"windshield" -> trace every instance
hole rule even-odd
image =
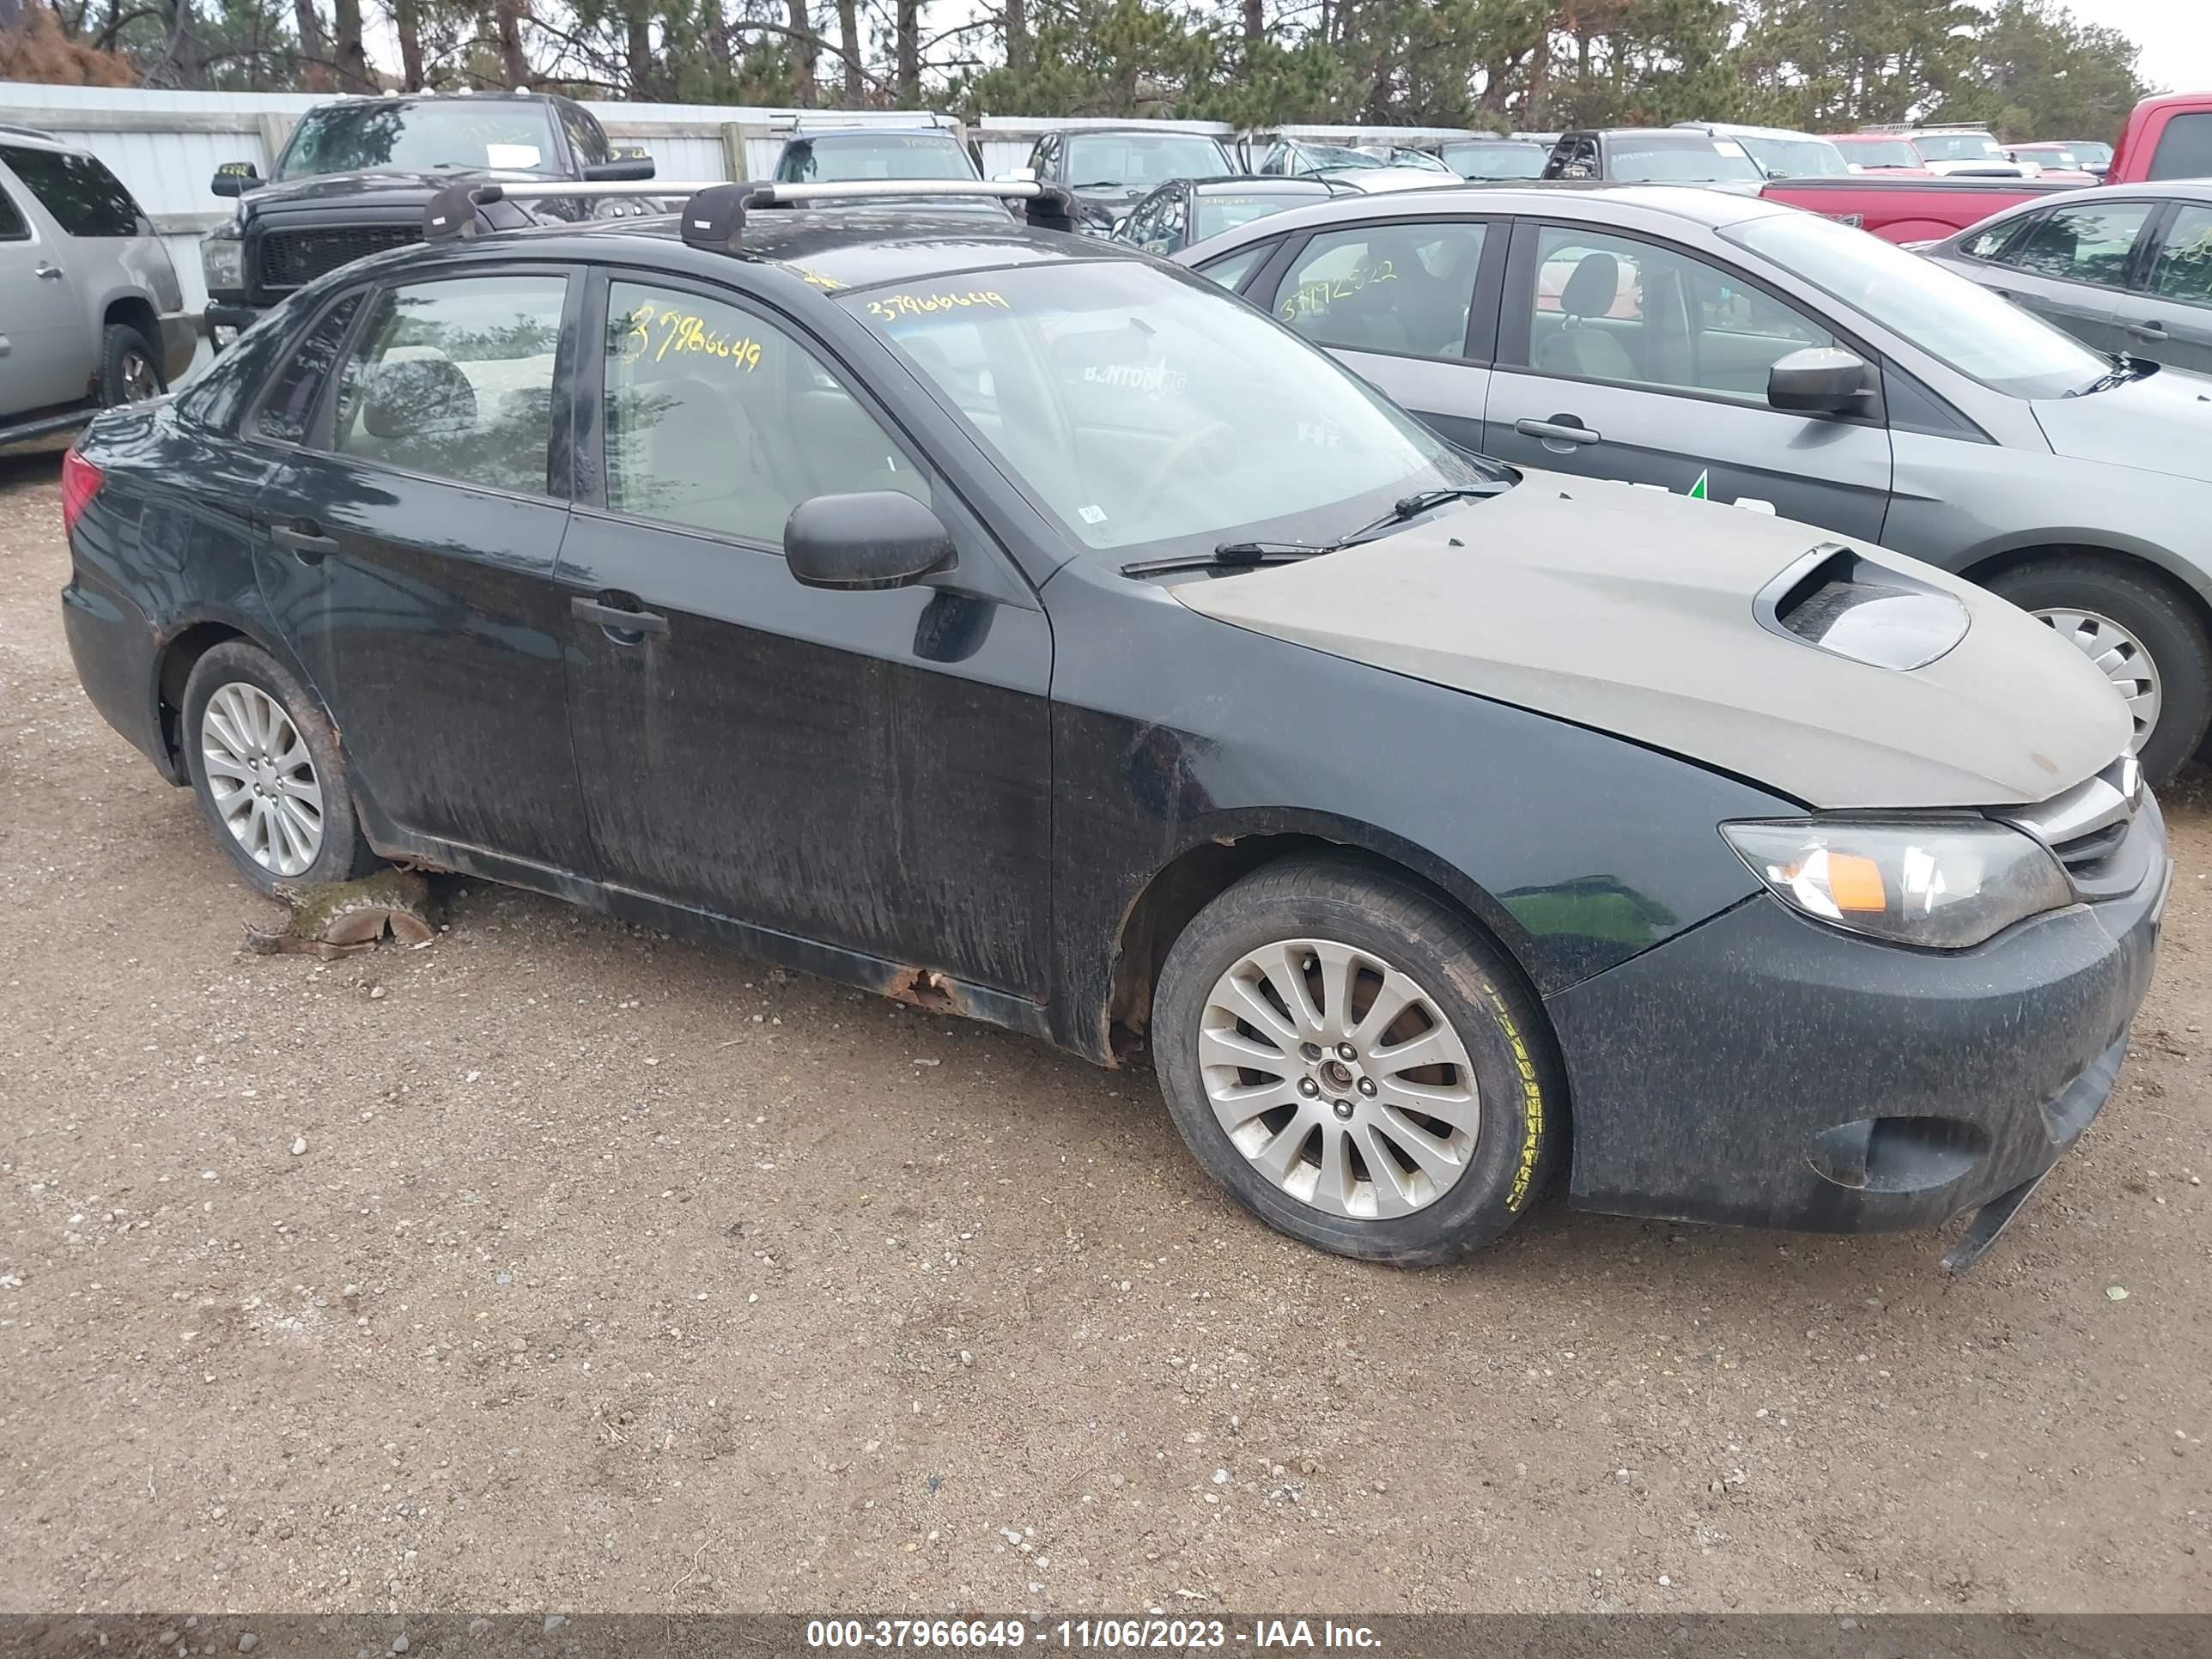
[[[824,183],[892,179],[973,180],[978,177],[962,146],[948,134],[893,132],[794,137],[787,144],[776,167],[775,180],[787,183]]]
[[[2111,362],[2034,316],[1961,276],[1870,234],[1815,215],[1794,211],[1730,227],[1721,234],[1767,258],[1964,374],[1996,391],[2021,398],[2050,398],[2083,389],[2110,372]]]
[[[1375,153],[1389,166],[1451,175],[1452,170],[1439,159],[1425,152],[1401,147],[1380,147]]]
[[[1497,144],[1448,144],[1442,149],[1442,160],[1463,179],[1533,179],[1540,177],[1549,153],[1546,148],[1531,144],[1500,143]]]
[[[1320,190],[1255,186],[1228,192],[1200,191],[1196,197],[1196,224],[1194,240],[1201,240],[1269,215],[1326,198]]]
[[[1867,141],[1853,139],[1839,143],[1838,148],[1844,149],[1847,159],[1864,168],[1896,167],[1918,169],[1923,164],[1923,158],[1909,141],[1899,138]]]
[[[276,175],[281,180],[355,171],[422,171],[447,167],[552,173],[559,167],[547,105],[459,99],[441,102],[331,104],[311,109],[301,118]]]
[[[2112,145],[2096,142],[2075,142],[2067,147],[2078,163],[2085,167],[2107,167],[2112,159],[2113,153]]]
[[[1364,153],[1351,147],[1324,144],[1299,144],[1292,148],[1293,164],[1301,172],[1346,169],[1376,169],[1388,165],[1382,157]]]
[[[1831,143],[1814,137],[1781,137],[1762,135],[1738,134],[1736,139],[1757,163],[1770,173],[1789,178],[1844,176],[1850,170],[1841,152]]]
[[[1929,160],[1945,161],[1990,161],[2002,162],[2007,159],[1991,136],[1985,131],[1957,133],[1919,133],[1915,141],[1922,155]]]
[[[1101,551],[1143,546],[1167,556],[1206,552],[1222,541],[1260,538],[1325,543],[1365,525],[1401,497],[1431,489],[1480,483],[1500,476],[1466,459],[1340,365],[1251,306],[1199,280],[1132,259],[992,270],[837,296],[889,340],[1026,491],[1082,545]]]
[[[1696,183],[1746,179],[1764,181],[1765,173],[1733,137],[1681,135],[1639,134],[1613,138],[1609,154],[1610,176],[1620,181]]]
[[[1075,187],[1132,186],[1147,189],[1172,179],[1218,178],[1233,172],[1224,150],[1214,138],[1197,134],[1115,132],[1071,137],[1066,142],[1068,177]]]

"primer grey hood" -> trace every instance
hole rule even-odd
[[[1177,585],[1172,595],[1191,609],[1256,632],[1635,739],[1726,770],[1823,809],[1960,807],[2039,802],[2086,779],[2126,750],[2132,726],[2117,692],[2082,653],[2008,603],[1929,565],[1861,544],[1856,550],[1925,587],[1955,595],[1966,611],[1964,636],[1936,660],[1905,672],[1860,663],[1759,623],[1753,598],[1832,534],[1791,521],[1631,487],[1532,470],[1507,495],[1434,516],[1394,537],[1301,562]]]
[[[2081,398],[2037,400],[2031,407],[2054,451],[2060,455],[2212,483],[2212,378],[2166,368],[2140,379]]]

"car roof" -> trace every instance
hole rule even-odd
[[[2031,209],[2073,204],[2085,201],[2169,199],[2203,203],[2212,202],[2212,177],[2090,186],[2065,190],[2036,197],[2019,206]]]
[[[316,113],[332,109],[367,109],[423,105],[478,105],[489,103],[518,103],[546,104],[554,100],[554,94],[523,90],[504,90],[482,93],[459,94],[426,93],[380,95],[342,96],[313,106],[302,114]]]
[[[1318,198],[1334,194],[1328,181],[1311,176],[1247,173],[1170,183],[1188,183],[1198,191],[1249,191],[1258,186],[1277,189],[1287,188],[1299,192],[1313,194]]]
[[[23,125],[0,124],[0,143],[16,148],[29,148],[64,154],[85,154],[81,146],[63,140],[43,130]]]
[[[419,244],[373,258],[398,269],[425,249],[503,249],[528,259],[605,258],[611,252],[639,255],[670,271],[708,276],[727,272],[728,264],[803,264],[809,274],[845,289],[998,268],[1113,259],[1150,260],[1136,249],[1097,238],[1036,229],[1008,217],[1003,225],[977,217],[908,207],[848,204],[831,210],[768,206],[748,212],[736,252],[692,247],[680,239],[678,215],[573,224],[560,221],[468,239]]]
[[[1453,213],[1556,216],[1562,218],[1605,220],[1607,209],[1626,208],[1674,217],[1710,229],[1802,211],[1779,202],[1691,185],[1527,180],[1439,185],[1431,188],[1344,196],[1251,222],[1194,246],[1201,248],[1254,240],[1348,219],[1364,222]]]
[[[920,125],[856,125],[836,127],[815,127],[796,130],[787,135],[787,143],[810,142],[827,137],[908,137],[927,136],[942,137],[949,142],[957,143],[957,135],[949,128]]]
[[[1114,134],[1184,137],[1210,140],[1218,144],[1224,142],[1220,134],[1130,124],[1106,124],[1081,125],[1049,129],[1044,136],[1078,136]]]
[[[1810,139],[1824,141],[1821,136],[1806,131],[1742,123],[1684,121],[1674,124],[1676,129],[1697,131],[1716,135],[1747,135],[1788,139]]]

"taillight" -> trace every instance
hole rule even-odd
[[[102,485],[104,476],[100,467],[86,459],[74,447],[64,455],[61,479],[61,507],[65,537],[73,532],[76,521]]]

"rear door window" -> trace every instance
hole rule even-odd
[[[27,240],[29,233],[25,218],[17,208],[9,190],[3,184],[0,184],[0,241]]]
[[[76,238],[125,238],[138,235],[142,216],[137,204],[128,191],[100,161],[92,156],[14,146],[0,146],[0,157],[34,195],[65,234]]]
[[[1298,256],[1277,290],[1274,309],[1277,318],[1319,344],[1456,361],[1464,358],[1470,306],[1486,230],[1481,222],[1397,222],[1316,234]]]
[[[346,364],[332,444],[340,454],[462,483],[532,496],[547,495],[555,363],[566,296],[566,279],[557,275],[515,275],[427,282],[386,290],[378,296]]]
[[[2118,289],[2126,285],[2135,246],[2155,205],[2148,201],[2101,203],[2054,210],[2037,222],[2003,254],[2000,263],[2038,276]]]

